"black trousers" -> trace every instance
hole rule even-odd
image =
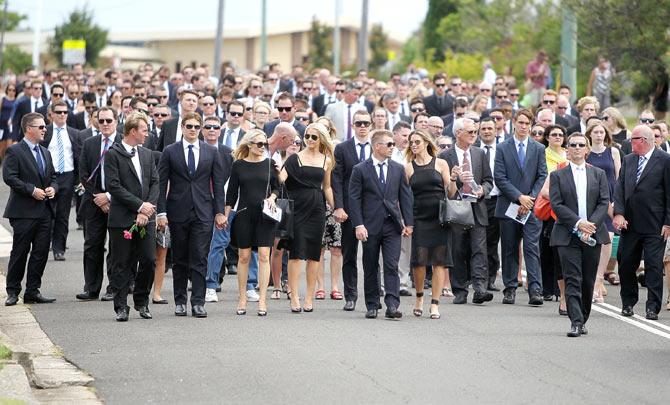
[[[41,279],[47,262],[52,224],[52,215],[50,209],[45,208],[40,218],[34,219],[10,219],[10,224],[13,230],[13,243],[7,270],[6,291],[8,295],[18,295],[22,289],[22,281],[27,268],[26,288],[25,293],[29,295],[37,294],[41,285]]]
[[[82,213],[84,220],[84,249],[83,256],[84,278],[84,290],[93,295],[98,296],[101,290],[104,277],[105,255],[105,247],[107,239],[107,215],[91,201],[85,203],[87,204]],[[107,292],[112,292],[111,285],[111,261],[114,257],[111,252],[111,248],[108,250],[106,259],[108,284]]]
[[[146,235],[142,239],[137,231],[132,235],[132,239],[124,239],[124,228],[109,228],[110,246],[110,251],[115,253],[112,261],[111,282],[114,293],[114,311],[127,306],[127,297],[130,285],[134,282],[133,299],[135,307],[147,305],[151,288],[153,283],[156,259],[155,228],[155,223],[149,223],[146,227]]]
[[[599,244],[592,247],[584,243],[573,234],[569,245],[557,247],[558,252],[562,259],[561,263],[563,275],[565,283],[565,293],[568,315],[571,321],[572,325],[583,325],[588,321],[591,310],[594,288],[602,245]]]
[[[347,220],[341,224],[342,234],[342,253],[343,257],[342,268],[342,274],[345,300],[350,301],[356,301],[358,295],[357,291],[358,279],[357,258],[359,242],[356,238],[351,220]],[[380,289],[378,285],[376,289]]]
[[[539,244],[540,260],[542,275],[543,291],[543,295],[560,296],[557,281],[563,279],[561,269],[560,256],[556,247],[550,246],[550,242],[551,232],[553,228],[554,220],[552,219],[543,222],[543,226]]]
[[[489,281],[494,283],[497,277],[497,272],[500,267],[500,258],[498,252],[498,245],[500,241],[500,228],[499,219],[495,217],[495,209],[497,202],[497,196],[495,196],[485,200],[489,224],[486,229],[487,264]]]
[[[467,230],[459,226],[455,225],[451,226],[452,238],[452,248],[453,268],[451,268],[449,273],[452,291],[456,295],[468,295],[468,276],[470,276],[474,291],[480,293],[485,293],[489,279],[487,265],[486,226],[477,225]],[[468,275],[468,268],[470,271]]]
[[[192,284],[191,305],[204,305],[206,287],[207,261],[211,239],[213,223],[200,221],[192,209],[188,221],[176,223],[170,221],[171,241],[173,249],[173,284],[175,304],[186,304],[188,296],[187,287],[189,278]]]
[[[52,233],[51,248],[54,253],[64,253],[69,229],[69,219],[74,191],[74,187],[75,175],[73,171],[55,175],[58,186],[58,192],[55,196],[53,202],[55,202],[56,211]]]
[[[367,242],[363,242],[363,256],[364,286],[365,300],[367,309],[377,309],[379,304],[380,297],[379,262],[379,254],[382,253],[383,265],[383,273],[385,292],[384,300],[387,308],[398,308],[400,303],[399,294],[400,281],[398,270],[398,263],[400,254],[401,242],[401,236],[396,227],[391,217],[387,217],[384,223],[380,234],[373,235],[369,234]]]
[[[623,306],[634,306],[638,301],[638,286],[636,273],[643,255],[645,263],[645,277],[647,292],[646,310],[658,313],[662,305],[663,283],[663,258],[665,243],[661,235],[644,235],[629,231],[622,231],[620,238],[618,251],[619,269],[619,274],[621,282],[621,288],[620,293]]]

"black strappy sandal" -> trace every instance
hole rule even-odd
[[[440,313],[438,312],[431,312],[429,318],[432,319],[440,319],[441,317]],[[435,299],[431,299],[431,305],[434,305],[439,306],[439,300]]]
[[[423,314],[423,309],[421,308],[414,308],[413,311],[414,316],[419,317],[421,317]],[[416,299],[421,298],[424,296],[424,292],[418,292],[417,290],[416,295]]]

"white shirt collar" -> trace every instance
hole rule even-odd
[[[362,141],[361,141],[356,137],[354,135],[354,139],[355,145],[359,145],[367,143],[368,144],[370,143],[370,139],[369,138]]]
[[[586,162],[584,162],[580,165],[578,165],[572,162],[570,162],[571,167],[573,171],[578,170],[585,170],[586,166]]]
[[[525,148],[527,146],[529,137],[526,137],[523,141],[518,139],[515,134],[514,139],[515,144],[517,147],[518,149],[519,144],[521,144],[523,143]]]
[[[122,142],[121,142],[124,148],[129,154],[133,152],[132,151],[134,148],[137,152],[137,147],[131,146],[124,141],[126,140],[122,140]],[[136,154],[137,156],[137,153]]]
[[[372,160],[374,165],[376,166],[380,164],[381,163],[388,164],[388,159],[386,159],[382,161],[377,160],[372,154],[371,156]]]
[[[185,138],[182,138],[183,148],[183,149],[187,150],[189,145],[193,145],[194,147],[194,149],[199,150],[199,142],[196,138],[196,141],[192,144],[188,142]]]
[[[651,148],[649,152],[644,155],[644,156],[646,159],[646,161],[650,161],[649,160],[655,149],[655,146]]]

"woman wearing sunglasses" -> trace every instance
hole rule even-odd
[[[232,166],[226,197],[225,217],[229,218],[234,206],[237,212],[232,220],[231,237],[231,244],[238,248],[238,260],[237,271],[239,295],[237,309],[237,315],[246,315],[247,295],[247,281],[249,264],[252,248],[258,252],[259,271],[258,276],[259,287],[258,316],[265,316],[267,312],[266,298],[270,272],[269,256],[274,237],[272,230],[275,225],[273,221],[264,217],[262,213],[262,205],[265,201],[274,208],[278,192],[277,172],[272,162],[265,156],[268,144],[265,134],[261,130],[253,129],[246,133],[234,153],[234,162]]]
[[[4,93],[0,98],[0,159],[4,159],[5,149],[13,143],[8,123],[16,98],[16,87],[14,83],[10,82],[6,87]]]
[[[329,141],[328,130],[321,124],[310,124],[306,129],[304,137],[305,149],[287,159],[280,173],[280,179],[285,185],[290,198],[294,200],[294,234],[292,239],[282,243],[289,249],[288,278],[292,313],[298,313],[302,311],[298,294],[298,288],[302,262],[307,260],[307,289],[305,297],[304,312],[313,312],[313,303],[318,265],[321,257],[321,243],[325,227],[326,205],[334,206],[333,197],[330,181],[331,171],[334,164],[333,148]]]

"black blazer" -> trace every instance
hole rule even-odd
[[[199,140],[199,155],[196,171],[193,176],[189,174],[182,141],[166,147],[161,156],[159,168],[159,195],[157,213],[167,213],[168,221],[180,223],[189,220],[190,211],[194,210],[200,222],[212,222],[216,213],[224,213],[225,195],[224,191],[223,170],[220,156],[216,147],[209,145]]]
[[[158,175],[152,151],[142,147],[137,147],[142,173],[142,185],[139,181],[129,153],[124,148],[121,143],[114,143],[105,156],[104,163],[106,190],[110,193],[112,198],[108,215],[108,228],[128,228],[134,224],[139,209],[144,201],[157,205],[159,192]]]
[[[400,234],[404,226],[413,226],[413,196],[409,185],[405,176],[404,167],[391,159],[387,159],[388,168],[386,178],[386,188],[382,191],[372,158],[355,165],[352,171],[349,186],[349,195],[350,215],[353,227],[364,225],[370,235],[377,235],[381,234],[384,221],[386,217],[383,213],[388,213],[393,220],[397,230]]]
[[[264,132],[266,133],[267,137],[271,137],[276,127],[281,121],[278,119],[268,123],[264,127]],[[296,130],[302,139],[304,137],[304,133],[307,128],[297,120],[294,119],[293,126]]]
[[[23,139],[24,135],[23,131],[21,127],[21,121],[23,117],[27,114],[31,112],[31,97],[25,97],[18,100],[16,106],[15,112],[12,119],[13,137],[17,142]],[[46,104],[44,100],[43,99],[43,104]],[[46,122],[46,115],[45,117],[44,117]]]
[[[578,202],[576,188],[571,166],[569,163],[566,167],[553,171],[550,175],[550,196],[551,206],[557,218],[552,231],[550,241],[550,246],[568,246],[571,240],[573,230],[579,219]],[[587,191],[587,205],[586,209],[588,221],[596,224],[596,232],[593,236],[598,244],[607,244],[611,242],[605,223],[608,215],[609,197],[609,187],[605,172],[599,168],[586,164]]]
[[[449,95],[445,95],[445,101],[440,109],[440,107],[437,100],[437,96],[434,94],[424,98],[423,101],[426,108],[427,112],[430,116],[443,116],[451,114],[453,111],[453,103],[454,99]]]
[[[158,139],[157,148],[156,150],[163,151],[167,146],[172,144],[176,142],[177,128],[179,120],[178,115],[177,117],[164,121],[161,130],[161,135]]]
[[[623,155],[628,155],[632,153],[632,146],[631,141],[630,139],[626,139],[622,142],[621,146],[621,150]]]
[[[49,209],[55,214],[54,206],[49,199],[39,201],[32,197],[34,189],[52,187],[58,192],[58,186],[56,180],[56,174],[52,163],[51,156],[47,148],[40,146],[42,157],[45,164],[45,177],[40,174],[34,154],[26,142],[20,141],[7,149],[3,163],[3,180],[10,188],[9,196],[4,213],[4,218],[17,219],[33,219],[41,217],[45,209]]]
[[[86,113],[87,112],[83,111],[75,114],[69,114],[66,122],[68,126],[74,127],[75,128],[81,131],[86,129],[85,116]]]
[[[628,222],[628,230],[622,230],[622,234],[628,231],[646,235],[660,235],[662,226],[670,224],[670,157],[667,153],[655,148],[640,177],[640,181],[636,183],[637,167],[639,158],[638,154],[629,154],[623,158],[618,180],[614,192],[614,214],[622,214]]]
[[[72,146],[73,158],[74,169],[75,177],[78,172],[78,166],[79,156],[81,152],[81,139],[80,132],[76,129],[66,125],[66,129]],[[41,145],[48,148],[53,136],[53,124],[49,124],[46,129],[44,140]]]
[[[331,185],[333,192],[335,209],[342,208],[350,215],[349,210],[349,183],[353,167],[360,162],[358,153],[356,151],[355,143],[353,138],[337,144],[334,150],[334,155],[336,164],[331,173]]]
[[[224,145],[220,144],[218,146],[218,150],[222,165],[223,169],[223,174],[222,179],[224,186],[230,177],[232,166],[233,160],[232,149]]]
[[[104,192],[102,186],[100,173],[101,167],[96,167],[100,158],[102,143],[102,135],[95,135],[84,140],[81,149],[81,153],[79,157],[79,182],[83,185],[85,192],[82,196],[82,202],[80,205],[80,211],[83,213],[92,206],[93,194]],[[90,182],[86,180],[91,177]],[[114,137],[111,142],[114,143]],[[95,170],[95,173],[91,176]]]
[[[469,148],[471,161],[470,164],[474,178],[478,185],[482,186],[484,193],[482,197],[477,202],[472,204],[473,214],[478,224],[484,226],[488,226],[488,215],[485,197],[489,194],[493,187],[493,177],[491,172],[489,163],[485,158],[483,150],[473,145]],[[458,165],[458,158],[455,146],[450,149],[440,154],[439,157],[447,161],[450,172],[453,167]],[[456,185],[459,190],[463,185],[461,181],[457,179]]]

